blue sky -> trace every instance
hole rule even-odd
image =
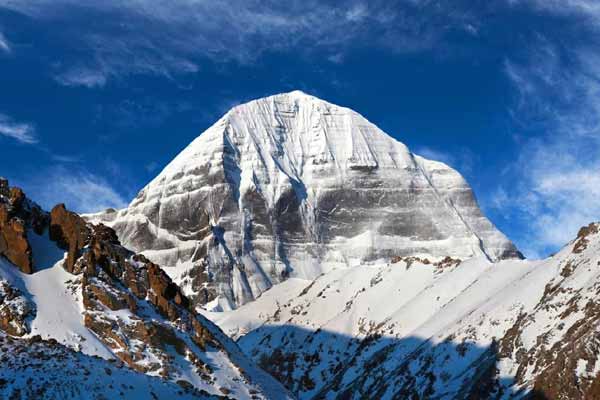
[[[471,184],[486,215],[530,257],[546,256],[572,238],[580,226],[600,218],[600,3],[595,0],[422,0],[325,2],[313,0],[295,1],[231,1],[180,0],[166,1],[133,0],[124,5],[106,1],[40,0],[0,0],[0,173],[22,187],[47,208],[60,201],[81,212],[125,205],[165,164],[231,106],[258,97],[298,89],[356,110],[417,153],[446,162],[460,171]]]

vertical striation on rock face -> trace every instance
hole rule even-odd
[[[112,225],[126,246],[145,253],[150,259],[163,265],[184,267],[185,275],[175,277],[200,304],[217,298],[215,308],[233,308],[252,300],[274,284],[293,276],[311,279],[332,269],[397,256],[416,256],[465,258],[482,255],[492,260],[521,256],[514,245],[481,214],[471,189],[459,173],[442,163],[428,160],[411,153],[408,148],[350,109],[334,105],[298,91],[257,100],[235,107],[189,145],[151,182],[144,188],[125,210],[107,212],[89,217]]]

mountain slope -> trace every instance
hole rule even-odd
[[[333,271],[320,277],[300,290],[301,285],[288,281],[262,299],[227,313],[209,314],[227,332],[240,337],[238,342],[243,350],[301,398],[365,398],[508,399],[524,397],[546,399],[599,398],[600,363],[598,357],[600,332],[598,298],[600,291],[600,225],[593,224],[581,230],[577,238],[557,254],[543,261],[508,260],[492,263],[481,257],[458,263],[449,259],[442,263],[413,258],[398,259],[394,262]]]
[[[175,383],[162,380],[125,368],[119,364],[102,359],[92,357],[59,344],[55,341],[42,341],[39,336],[28,339],[15,339],[0,332],[0,353],[2,357],[2,367],[0,371],[0,395],[7,399],[31,399],[46,400],[63,399],[94,400],[102,398],[153,399],[216,399],[216,397],[192,388],[179,386]]]
[[[1,373],[0,397],[28,393],[31,388],[23,387],[29,379],[40,385],[44,379],[55,378],[60,382],[67,380],[63,372],[48,373],[49,359],[56,356],[55,364],[65,369],[83,365],[91,371],[95,393],[82,393],[78,388],[71,391],[56,385],[47,386],[46,398],[66,397],[77,398],[85,397],[102,398],[109,393],[120,392],[121,388],[102,389],[102,383],[116,385],[129,376],[136,385],[143,385],[154,379],[148,388],[131,386],[128,396],[149,397],[149,390],[162,392],[172,396],[179,392],[188,397],[230,396],[241,399],[289,399],[287,391],[270,376],[255,366],[221,330],[194,310],[189,301],[159,266],[123,247],[112,229],[105,226],[88,224],[80,216],[65,209],[64,205],[58,205],[48,214],[24,196],[21,190],[0,191],[0,235],[8,244],[21,243],[0,248],[0,331],[12,336],[38,339],[40,349],[11,358],[6,352],[27,347],[23,341],[6,340],[7,345],[0,354],[3,361],[10,361],[11,368]],[[112,374],[100,372],[108,365],[97,357],[122,365],[131,371],[120,373],[117,381]],[[34,366],[25,380],[19,371],[26,369],[28,363]],[[78,371],[75,379],[85,379]],[[133,371],[144,373],[144,378]]]
[[[470,188],[461,175],[444,164],[415,156],[404,145],[389,136],[356,112],[296,91],[260,99],[235,107],[189,145],[151,182],[144,188],[124,211],[111,210],[89,218],[113,226],[126,246],[142,252],[152,260],[174,268],[166,270],[198,304],[210,303],[209,308],[230,309],[253,300],[273,285],[291,277],[312,279],[333,269],[403,255],[465,258],[483,256],[493,260],[520,256],[514,245],[481,214]]]

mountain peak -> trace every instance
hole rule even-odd
[[[480,255],[493,260],[519,255],[514,245],[482,215],[469,186],[459,173],[442,163],[432,162],[413,155],[408,148],[353,110],[330,103],[298,90],[255,100],[235,107],[188,146],[142,191],[126,210],[100,217],[115,228],[126,245],[138,251],[145,251],[154,262],[169,266],[187,265],[185,275],[200,275],[189,287],[200,303],[213,301],[216,308],[233,308],[252,300],[273,285],[292,276],[311,279],[326,271],[401,256],[417,256],[432,259],[451,257],[462,259]]]
[[[282,96],[301,97],[310,97],[317,98],[301,90],[297,89],[289,92],[284,92],[274,96]]]
[[[313,107],[316,105],[316,111],[326,111],[334,109],[338,112],[359,114],[351,109],[337,105],[314,95],[305,92],[301,90],[292,90],[294,91],[279,93],[251,100],[237,105],[233,107],[229,111],[224,117],[226,117],[233,112],[249,108],[253,108],[260,104],[264,107],[265,105],[272,104],[277,105],[270,108],[272,112],[277,112],[279,108],[287,106],[292,107]]]

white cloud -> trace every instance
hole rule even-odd
[[[64,203],[69,209],[83,213],[100,211],[110,207],[119,208],[126,206],[127,201],[105,178],[83,170],[78,170],[72,167],[68,168],[57,167],[43,173],[25,178],[22,185],[30,197],[48,210],[58,203]]]
[[[287,2],[247,0],[228,2],[197,0],[177,0],[165,2],[138,0],[127,2],[82,2],[71,0],[30,0],[15,2],[7,0],[0,0],[0,5],[44,22],[71,27],[73,48],[79,53],[87,51],[87,60],[80,60],[82,64],[69,67],[59,67],[57,80],[63,84],[99,87],[108,79],[132,73],[157,74],[171,77],[176,74],[197,72],[204,59],[220,62],[252,63],[265,52],[278,52],[292,49],[305,52],[321,49],[333,54],[343,54],[349,46],[382,47],[398,52],[412,52],[430,48],[442,40],[448,31],[476,25],[470,16],[467,5],[443,6],[436,1],[417,2],[413,0],[379,1],[355,0],[343,3],[329,3],[318,0],[291,0]],[[87,31],[80,18],[98,18],[109,22],[94,26],[93,31]]]
[[[6,38],[2,32],[0,32],[0,50],[1,52],[10,53],[12,52],[10,43],[9,42]]]
[[[82,86],[90,88],[102,87],[106,84],[107,78],[103,71],[83,68],[72,68],[56,76],[55,79],[60,83],[66,86]]]
[[[509,0],[509,2],[515,4],[522,3],[535,6],[542,11],[560,15],[573,15],[573,14],[589,18],[595,20],[600,17],[600,3],[596,0]]]
[[[512,114],[523,130],[545,131],[542,136],[521,143],[521,153],[513,166],[508,183],[499,189],[497,206],[521,219],[528,231],[523,234],[529,238],[531,252],[542,254],[565,244],[574,237],[580,227],[594,221],[600,220],[600,61],[595,50],[600,43],[600,36],[590,31],[585,42],[580,44],[571,43],[567,49],[540,36],[530,45],[528,59],[520,62],[512,60],[506,62],[506,72],[517,91],[518,97]],[[580,2],[579,7],[583,7],[585,2]],[[576,2],[569,2],[574,7]]]
[[[35,132],[35,128],[32,124],[15,122],[13,119],[6,115],[0,113],[0,136],[4,136],[15,140],[21,143],[26,144],[34,144],[38,142]]]
[[[345,54],[337,52],[339,53],[335,53],[327,57],[327,59],[331,62],[335,64],[342,64],[344,61],[344,55]]]
[[[158,163],[154,161],[148,163],[144,166],[146,170],[147,171],[151,173],[155,171],[158,167]]]

